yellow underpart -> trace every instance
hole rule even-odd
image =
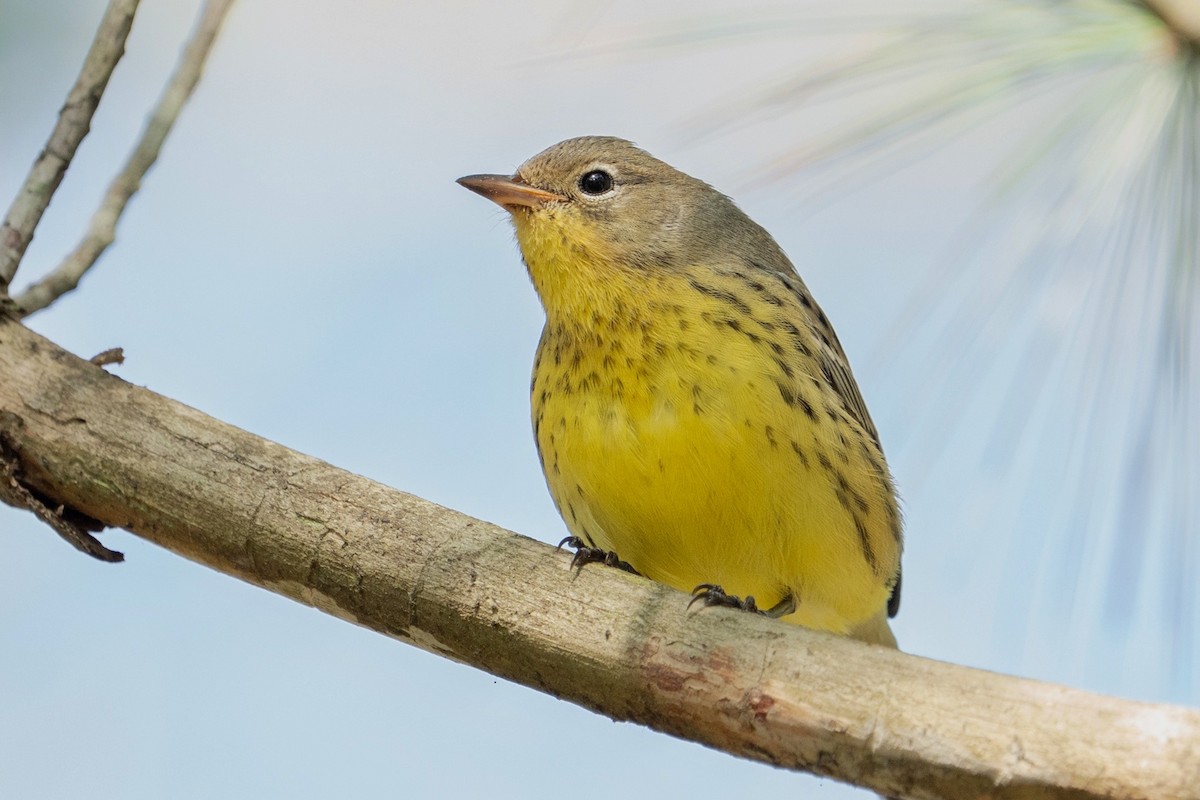
[[[604,246],[560,211],[514,214],[519,243],[548,317],[532,375],[532,407],[536,439],[550,491],[571,532],[617,554],[645,575],[685,591],[709,582],[768,608],[791,593],[798,607],[788,620],[813,628],[848,634],[883,614],[900,553],[894,496],[879,448],[821,377],[817,359],[800,351],[803,337],[816,337],[803,326],[798,297],[779,281],[754,273],[772,299],[750,289],[736,268],[701,265],[661,269],[613,264]]]

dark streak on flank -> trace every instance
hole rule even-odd
[[[898,506],[893,502],[887,502],[884,506],[888,524],[895,540],[899,543],[901,540],[902,532]]]
[[[786,321],[779,323],[788,334],[792,342],[793,348],[803,355],[808,357],[812,357],[812,352],[800,330],[792,323]]]
[[[777,386],[782,398],[786,404],[791,405],[795,404],[796,400],[796,396],[793,392],[791,388],[782,382],[777,382]]]
[[[711,297],[721,300],[732,305],[741,313],[747,315],[751,315],[751,309],[743,300],[730,292],[715,288],[702,283],[693,278],[689,278],[689,283],[693,289]]]
[[[796,397],[798,403],[805,414],[811,420],[815,422],[817,418],[817,416],[810,402],[803,396],[797,393]]]
[[[763,301],[776,306],[781,306],[783,302],[781,298],[770,290],[766,285],[748,275],[740,272],[736,274],[738,279],[761,297]],[[757,269],[769,271],[765,266],[755,260],[750,260],[751,266]]]
[[[865,559],[875,574],[878,575],[879,569],[875,554],[867,531],[861,520],[856,516],[854,519],[855,528],[859,538],[861,548]]]
[[[791,440],[790,443],[791,447],[805,468],[810,468],[810,462],[808,457],[801,446],[794,440]]]
[[[851,510],[850,505],[851,500],[863,515],[869,515],[870,507],[866,500],[858,491],[851,487],[844,474],[839,471],[836,474],[835,478],[838,485],[838,492],[839,498],[847,510]]]
[[[754,331],[746,330],[743,326],[740,320],[730,317],[721,317],[715,316],[707,312],[701,312],[700,317],[715,327],[725,327],[744,335],[755,345],[761,345],[764,340],[762,336]]]

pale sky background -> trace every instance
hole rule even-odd
[[[908,531],[903,609],[894,626],[903,648],[916,654],[1143,699],[1198,702],[1160,676],[1155,629],[1099,657],[1067,649],[1064,631],[1088,621],[1029,599],[1036,565],[1013,558],[1007,542],[976,535],[960,500],[996,494],[964,449],[987,436],[962,434],[934,466],[910,434],[920,422],[922,375],[879,356],[897,305],[979,198],[989,151],[1012,131],[985,129],[940,157],[814,207],[799,205],[794,182],[754,187],[744,178],[786,145],[762,124],[696,140],[694,120],[782,66],[813,54],[788,41],[567,59],[570,48],[624,41],[702,10],[729,10],[729,3],[333,3],[242,0],[225,26],[204,80],[119,228],[117,243],[78,291],[30,321],[31,327],[82,357],[121,345],[128,361],[113,372],[235,425],[384,483],[552,543],[565,535],[539,471],[528,420],[528,376],[542,318],[503,212],[453,183],[464,173],[506,172],[547,145],[578,134],[618,134],[729,193],[781,242],[834,322],[856,370],[904,495]],[[869,797],[862,791],[744,761],[601,716],[382,637],[178,558],[119,530],[102,537],[128,559],[112,566],[84,558],[30,517],[3,506],[0,519],[6,555],[0,600],[0,798],[222,798],[485,795],[491,797]],[[171,69],[199,4],[146,0],[92,128],[22,266],[17,286],[46,270],[74,245]],[[87,0],[0,0],[0,205],[7,205],[45,139],[99,20],[104,3]],[[1053,538],[1032,495],[1008,498],[1015,526]]]

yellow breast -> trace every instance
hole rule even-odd
[[[600,244],[583,239],[541,238],[518,220],[518,238],[548,316],[533,370],[532,406],[535,434],[550,492],[572,533],[615,553],[648,576],[687,591],[701,583],[721,584],[729,593],[754,596],[763,608],[791,594],[798,604],[792,621],[845,634],[883,611],[899,558],[897,510],[881,451],[819,374],[797,295],[785,280],[724,267],[637,273],[605,264]]]

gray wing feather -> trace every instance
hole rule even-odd
[[[842,399],[848,412],[863,426],[877,446],[881,446],[877,430],[870,416],[863,398],[852,375],[843,355],[833,352],[828,348],[822,347],[820,362],[823,375]]]

